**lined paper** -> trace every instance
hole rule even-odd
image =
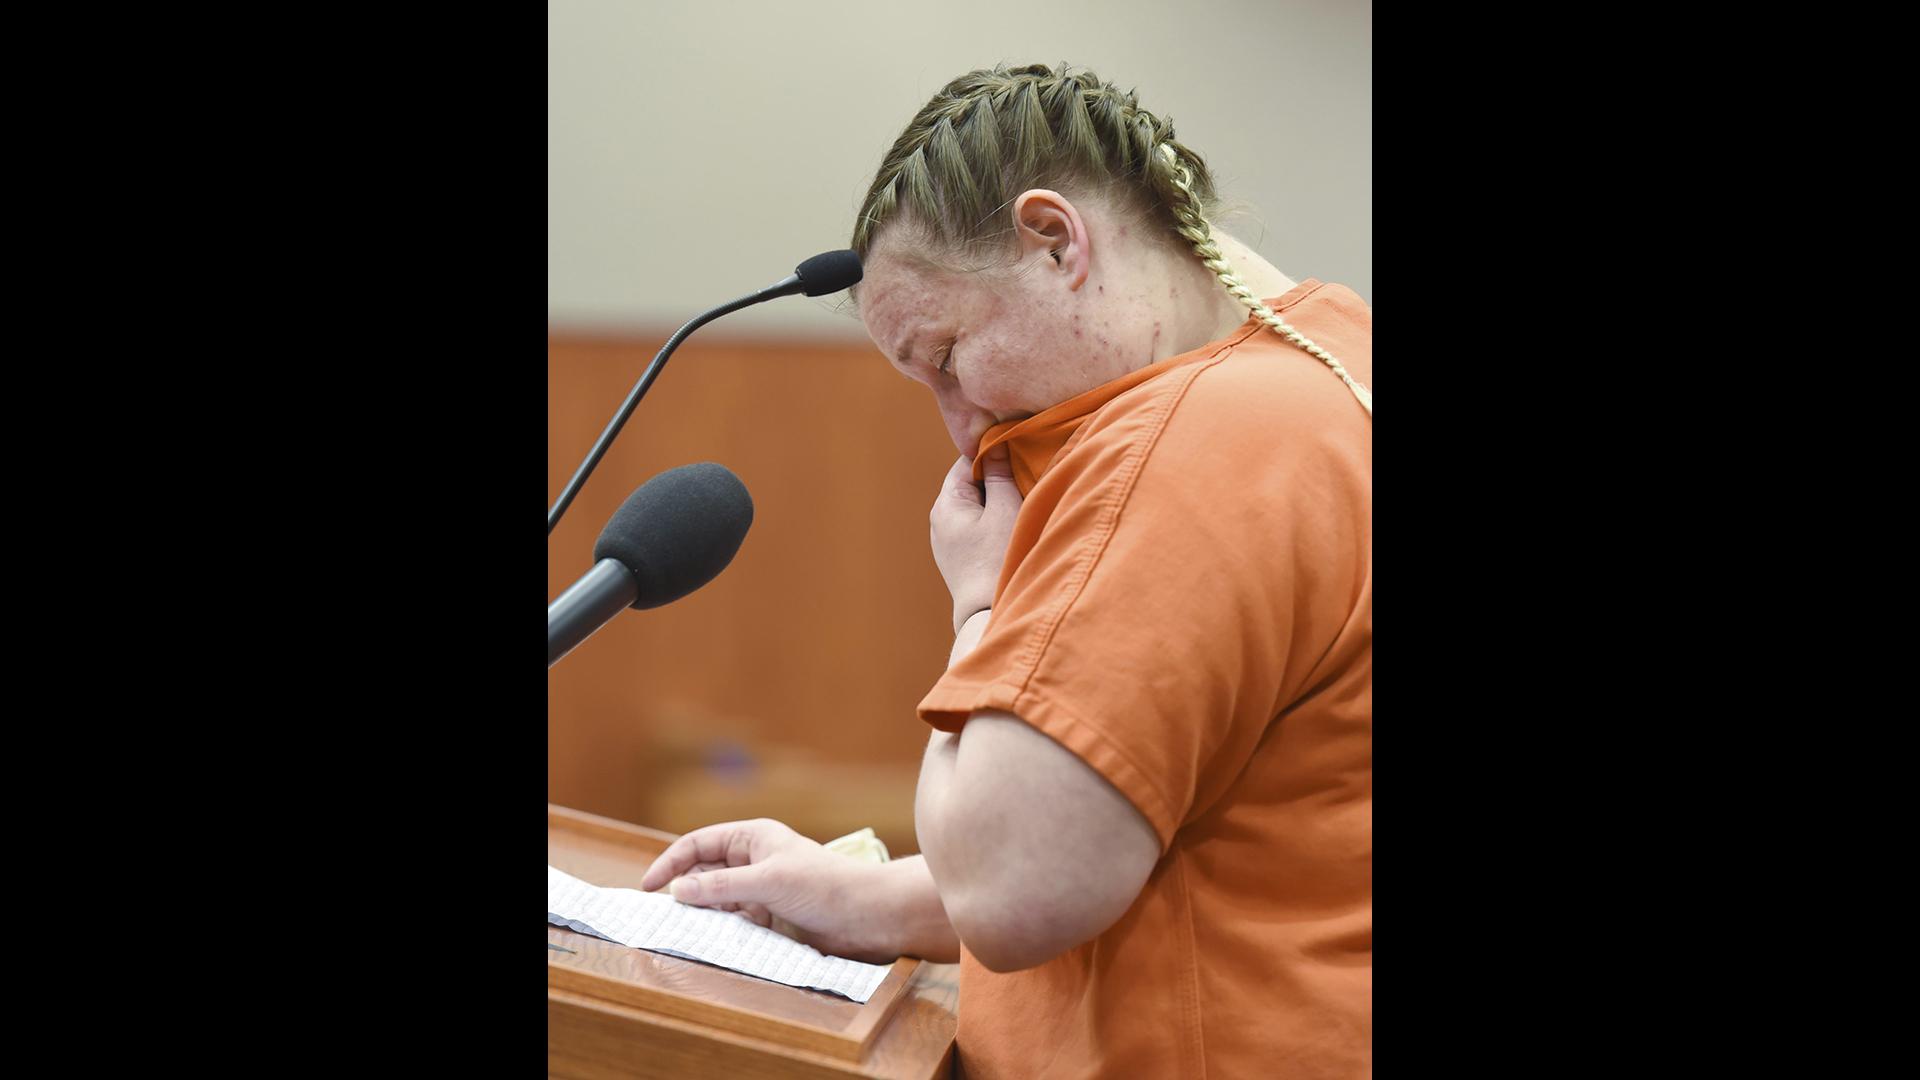
[[[575,878],[549,865],[549,923],[625,945],[699,961],[787,985],[832,993],[865,1004],[891,968],[824,954],[736,914],[683,904],[668,895],[621,888],[603,888]]]

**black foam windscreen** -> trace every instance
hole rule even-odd
[[[753,503],[743,483],[727,468],[711,461],[678,467],[651,478],[627,498],[600,534],[594,549],[594,561],[613,558],[632,570],[640,593],[631,606],[637,609],[657,607],[686,596],[719,575],[735,556],[753,520]]]
[[[802,282],[804,294],[810,297],[830,294],[847,288],[861,281],[863,269],[858,255],[851,248],[819,254],[804,261],[796,267],[795,274]]]

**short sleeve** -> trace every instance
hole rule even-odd
[[[1362,594],[1370,493],[1370,441],[1354,446],[1352,406],[1313,381],[1276,374],[1265,354],[1211,361],[1172,373],[1096,416],[1028,494],[1009,555],[1020,560],[1004,573],[987,630],[975,650],[947,672],[920,704],[921,716],[936,727],[957,731],[977,709],[1009,711],[1072,751],[1122,792],[1151,823],[1166,850],[1178,828],[1239,774],[1275,716],[1306,689]]]

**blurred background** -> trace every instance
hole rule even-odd
[[[998,63],[1071,63],[1138,90],[1142,106],[1173,119],[1179,137],[1208,161],[1231,210],[1221,224],[1293,278],[1340,281],[1371,303],[1371,4],[1365,0],[1226,0],[1198,7],[1146,1],[917,3],[552,0],[548,7],[549,506],[665,339],[693,314],[782,279],[803,258],[848,244],[853,216],[883,154],[916,110],[953,76]],[[717,460],[741,476],[755,500],[755,522],[733,564],[711,584],[671,606],[621,616],[549,671],[549,801],[677,833],[730,818],[772,816],[821,841],[870,825],[896,855],[913,853],[912,792],[927,731],[913,707],[943,669],[951,642],[950,601],[927,548],[926,512],[955,453],[925,390],[893,372],[839,298],[789,297],[731,315],[697,332],[674,356],[549,541],[549,600],[590,568],[593,540],[619,503],[647,478],[687,462]]]

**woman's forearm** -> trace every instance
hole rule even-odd
[[[895,936],[884,951],[945,963],[958,962],[959,942],[945,911],[924,858],[917,855],[884,863],[883,887],[889,914],[875,922],[887,927]]]

